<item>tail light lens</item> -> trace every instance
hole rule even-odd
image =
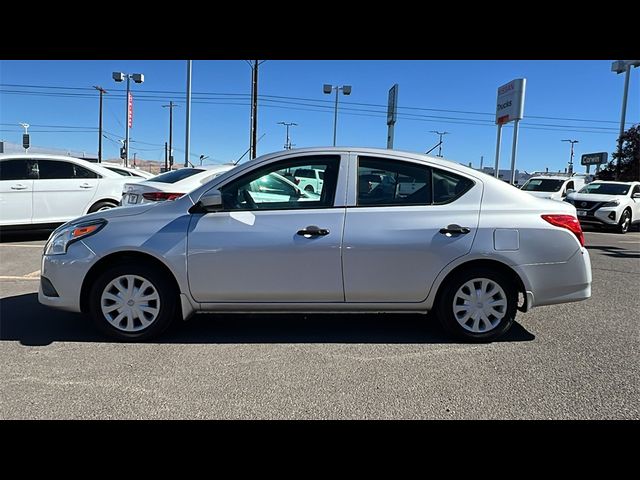
[[[585,245],[584,235],[579,222],[577,218],[571,215],[561,214],[551,214],[549,215],[542,215],[541,217],[546,221],[552,225],[568,229],[569,230],[576,235],[582,247]]]
[[[146,200],[155,201],[164,201],[168,200],[172,201],[177,199],[184,195],[183,193],[158,192],[149,192],[141,194]]]

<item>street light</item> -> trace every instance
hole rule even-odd
[[[200,166],[202,166],[204,160],[210,157],[208,156],[206,156],[202,154],[199,157],[200,162]]]
[[[430,133],[434,133],[438,135],[439,135],[439,145],[438,143],[439,148],[438,157],[442,157],[442,152],[443,136],[447,134],[450,134],[450,132],[445,132],[447,131],[442,132],[434,131],[430,131]]]
[[[126,77],[126,97],[125,102],[126,106],[125,113],[126,111],[125,120],[126,120],[125,127],[126,130],[124,148],[124,163],[125,167],[128,166],[129,140],[129,131],[131,118],[130,117],[130,79],[133,79],[135,83],[140,84],[144,82],[144,75],[139,73],[130,74],[122,72],[113,72],[112,77],[117,83],[122,82]]]
[[[289,127],[292,126],[298,126],[298,124],[294,122],[278,122],[278,124],[286,126],[286,138],[285,142],[284,149],[291,149],[292,145],[289,134]]]
[[[620,161],[622,154],[622,137],[624,133],[627,100],[631,67],[636,67],[640,66],[640,60],[620,60],[612,63],[611,70],[617,74],[624,72],[626,72],[622,104],[620,129],[618,141],[618,159],[616,163],[616,175],[615,179],[619,181],[620,167]]]
[[[577,140],[565,139],[560,141],[565,142],[570,142],[571,144],[570,157],[568,173],[571,176],[573,172],[573,164],[574,148],[574,144],[580,142]]]
[[[334,86],[330,84],[323,84],[323,94],[331,94],[334,89],[336,92],[335,104],[334,115],[334,123],[333,142],[333,146],[337,145],[336,144],[337,123],[338,101],[338,93],[341,89],[344,95],[350,95],[352,87],[349,85],[338,86]]]

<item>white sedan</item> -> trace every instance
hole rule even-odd
[[[68,221],[85,214],[117,207],[124,183],[144,180],[136,177],[125,177],[98,164],[67,156],[39,154],[1,154],[0,159],[0,226],[14,229],[35,228],[49,228]]]
[[[125,184],[122,191],[121,206],[130,206],[161,201],[174,200],[218,176],[234,168],[235,164],[226,164],[222,165],[197,167],[187,167],[169,171],[142,182]]]

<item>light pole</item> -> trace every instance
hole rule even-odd
[[[438,147],[439,145],[438,157],[442,157],[442,152],[443,136],[447,134],[450,134],[450,132],[445,132],[447,131],[442,132],[434,131],[430,131],[430,133],[434,133],[438,135],[439,135],[439,142]]]
[[[624,133],[625,126],[626,108],[630,76],[631,67],[636,67],[640,66],[640,60],[620,60],[612,63],[611,70],[617,74],[624,72],[626,72],[622,104],[620,129],[618,141],[618,158],[616,164],[616,174],[615,179],[619,181],[620,169],[620,161],[622,154],[622,137]]]
[[[135,83],[140,84],[144,82],[144,75],[139,73],[130,74],[122,72],[112,72],[112,78],[117,82],[121,82],[126,78],[126,114],[125,118],[126,120],[125,128],[126,130],[124,148],[124,164],[126,168],[128,166],[129,144],[129,129],[132,125],[132,100],[130,92],[130,79],[133,79]]]
[[[565,139],[561,141],[564,142],[571,142],[570,158],[568,172],[570,176],[572,175],[573,171],[573,164],[574,148],[574,144],[580,142],[577,140]]]
[[[204,160],[210,157],[208,156],[206,156],[202,154],[199,157],[200,162],[200,166],[202,166]]]
[[[285,142],[284,149],[291,149],[292,145],[289,134],[289,127],[292,126],[298,126],[298,124],[294,122],[278,122],[278,124],[283,125],[286,127],[286,138]]]
[[[93,86],[93,88],[99,91],[99,134],[98,157],[98,163],[102,163],[102,139],[103,117],[103,94],[108,92],[100,86]]]
[[[30,126],[30,124],[21,122],[20,124],[24,129],[25,130],[23,136],[23,148],[25,149],[25,153],[29,152],[28,151],[29,146],[30,142],[29,138],[28,129]]]
[[[336,93],[334,113],[334,119],[333,142],[333,146],[337,145],[336,144],[337,125],[338,105],[338,98],[339,90],[343,90],[342,91],[344,95],[350,95],[352,88],[350,85],[336,86],[329,84],[323,84],[323,94],[331,94],[334,89]]]

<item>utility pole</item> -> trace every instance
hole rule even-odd
[[[285,148],[287,150],[292,148],[292,145],[291,140],[289,134],[289,127],[292,126],[298,126],[298,124],[293,122],[278,122],[278,124],[284,125],[286,128],[286,138],[284,146],[284,150]]]
[[[622,60],[613,62],[611,70],[617,74],[625,72],[625,78],[621,114],[620,128],[618,140],[618,158],[616,164],[616,173],[615,180],[619,180],[620,174],[620,163],[622,155],[622,139],[625,129],[625,125],[626,109],[629,85],[630,76],[632,65],[634,68],[640,66],[640,60]],[[599,170],[599,164],[597,168]]]
[[[484,169],[483,168],[483,158],[485,157],[481,156],[480,163],[480,170]]]
[[[99,91],[99,133],[98,156],[98,163],[102,163],[102,141],[103,133],[102,135],[103,123],[103,94],[108,92],[100,86],[93,86],[93,88]]]
[[[134,152],[133,155],[134,159],[133,157],[133,166],[136,167],[136,160],[137,152]]]
[[[184,166],[188,167],[189,163],[190,141],[190,118],[191,96],[191,84],[192,62],[191,60],[187,60],[187,94],[186,117],[186,130],[185,153],[185,161]]]
[[[169,105],[162,105],[163,108],[169,108],[170,115],[169,116],[169,156],[171,165],[173,164],[173,160],[172,137],[172,116],[173,108],[179,106],[178,104],[174,104],[172,100],[171,102],[170,100]]]
[[[438,135],[439,135],[439,146],[438,157],[442,157],[442,152],[443,136],[450,133],[450,132],[443,131],[445,132],[431,131],[430,132],[430,133],[434,133]]]
[[[572,176],[573,170],[573,164],[574,148],[574,144],[579,142],[578,140],[564,139],[566,140],[562,140],[562,142],[571,142],[570,159],[568,166],[568,174]]]

